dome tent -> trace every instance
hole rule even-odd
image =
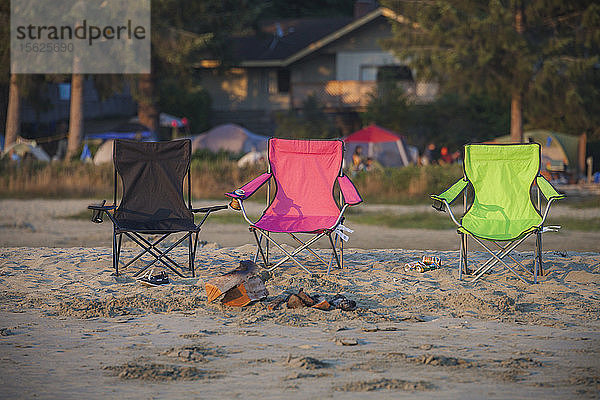
[[[217,126],[206,132],[192,138],[192,153],[199,149],[206,149],[213,152],[224,151],[228,151],[234,153],[247,153],[254,150],[260,152],[266,151],[269,137],[259,135],[255,134],[240,126],[235,124],[227,124]]]
[[[585,134],[579,136],[575,136],[548,130],[543,130],[533,130],[524,132],[523,137],[524,142],[535,142],[540,144],[542,149],[542,163],[541,168],[546,171],[561,170],[570,174],[582,173],[585,169],[585,160],[586,138]],[[510,135],[495,138],[489,142],[493,143],[506,143],[510,142]]]

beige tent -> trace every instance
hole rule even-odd
[[[100,145],[93,158],[93,163],[96,165],[100,165],[100,164],[112,162],[113,146],[114,140],[111,139],[106,141]]]

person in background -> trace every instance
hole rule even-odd
[[[452,160],[460,165],[462,165],[463,161],[462,159],[461,152],[458,150],[453,153],[452,154]]]
[[[352,155],[352,171],[355,173],[359,171],[364,170],[364,163],[362,153],[362,146],[356,146],[354,153]]]
[[[382,165],[371,157],[367,157],[365,164],[365,171],[371,172],[374,171],[383,170],[383,169]]]
[[[422,165],[436,164],[438,160],[438,153],[435,144],[431,142],[427,146],[424,151],[422,159]]]
[[[441,153],[440,159],[440,163],[449,164],[451,164],[453,161],[452,155],[449,153],[448,148],[444,146],[444,147],[441,148],[440,155]]]

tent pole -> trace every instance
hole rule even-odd
[[[396,141],[396,143],[397,146],[404,165],[404,166],[408,166],[409,164],[407,155],[403,146],[400,142],[400,140]]]

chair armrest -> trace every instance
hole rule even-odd
[[[95,204],[90,205],[89,204],[87,208],[91,210],[102,211],[107,211],[112,210],[117,208],[117,206],[115,205],[104,205],[104,202],[106,201],[104,201],[100,204],[95,205]]]
[[[106,200],[103,200],[100,204],[96,204],[88,205],[88,207],[87,208],[94,211],[92,214],[91,221],[95,223],[101,223],[103,222],[102,213],[106,212],[108,216],[112,219],[112,218],[108,212],[110,210],[114,210],[116,207],[116,205],[111,205],[105,206]]]
[[[465,188],[469,182],[462,178],[454,184],[449,188],[440,194],[438,195],[431,195],[430,197],[435,201],[433,207],[440,211],[444,211],[444,201],[448,204],[452,203]]]
[[[565,198],[566,195],[559,193],[544,176],[538,175],[536,178],[536,183],[538,187],[541,191],[544,196],[547,200],[556,199],[556,200]]]
[[[191,212],[194,213],[207,213],[220,210],[227,209],[228,207],[228,205],[217,205],[219,206],[214,206],[206,207],[195,209],[191,209]]]
[[[238,189],[231,192],[225,193],[226,196],[236,199],[244,200],[250,197],[266,182],[272,177],[272,173],[265,173],[247,183]]]
[[[358,191],[352,182],[347,176],[343,175],[338,177],[337,180],[342,194],[344,199],[345,203],[349,205],[356,205],[362,202],[363,200],[360,195]]]

